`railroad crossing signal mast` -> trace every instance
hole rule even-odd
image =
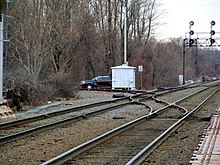
[[[182,58],[183,66],[183,74],[182,72],[183,77],[183,81],[182,85],[186,84],[185,83],[185,55],[188,50],[193,47],[220,47],[220,46],[217,42],[217,40],[220,40],[220,38],[216,38],[212,37],[217,33],[220,33],[220,32],[215,32],[213,29],[214,24],[215,26],[215,21],[211,21],[210,24],[210,32],[198,32],[196,33],[197,35],[198,36],[194,37],[195,36],[195,32],[192,29],[192,25],[193,27],[194,23],[195,22],[191,21],[189,23],[189,33],[188,31],[189,36],[187,39],[186,36],[183,40],[183,60]],[[206,37],[209,35],[209,38]]]

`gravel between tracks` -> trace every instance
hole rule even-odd
[[[220,93],[218,91],[218,94],[213,97],[209,100],[209,104],[206,105],[199,111],[195,114],[181,127],[173,134],[167,139],[165,143],[163,143],[150,155],[145,160],[142,164],[143,165],[188,165],[193,153],[196,149],[203,133],[205,128],[207,128],[207,127],[209,123],[208,119],[220,104],[220,96],[219,98]]]
[[[14,165],[33,164],[39,164],[63,152],[99,135],[123,124],[137,117],[147,113],[145,106],[133,105],[128,107],[119,109],[113,113],[110,111],[104,115],[100,115],[95,117],[86,119],[80,122],[77,122],[63,126],[58,128],[49,130],[36,135],[9,143],[8,144],[0,145],[0,164]],[[112,99],[113,93],[103,92],[96,92],[80,91],[81,98],[76,100],[70,100],[67,102],[76,105],[81,105],[99,101],[104,100]],[[52,107],[41,111],[33,113],[26,113],[25,117],[30,116],[37,113],[42,113],[46,111],[55,111],[58,107]],[[23,118],[22,112],[16,115],[19,118]],[[70,105],[62,104],[59,108],[63,106],[74,106]],[[120,119],[114,119],[115,116],[123,118]],[[146,162],[147,164],[154,161]],[[202,133],[200,131],[197,135]],[[170,157],[166,158],[170,160]]]
[[[32,136],[11,142],[6,144],[0,145],[0,164],[14,165],[35,164],[39,164],[61,153],[95,137],[110,130],[123,124],[133,119],[148,113],[145,107],[141,105],[134,105],[124,108],[117,109],[113,114],[111,111],[104,114],[106,115],[100,115],[77,122],[72,123],[58,128],[49,130]],[[28,117],[45,112],[54,111],[63,107],[77,106],[107,100],[111,100],[113,93],[105,92],[96,92],[80,91],[80,98],[75,100],[70,100],[59,106],[49,108],[35,112],[29,112],[31,113],[24,112],[25,116],[20,113],[16,114],[17,118],[21,118]],[[123,117],[120,119],[114,119],[114,117]],[[134,109],[133,113],[130,112]]]

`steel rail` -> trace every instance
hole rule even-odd
[[[27,130],[16,133],[11,135],[5,136],[0,138],[0,144],[2,143],[6,143],[17,139],[23,137],[30,135],[35,133],[44,131],[50,128],[53,128],[57,126],[65,124],[76,121],[77,120],[84,119],[88,117],[102,113],[109,110],[115,109],[131,104],[131,102],[126,102],[128,103],[125,103],[109,107],[101,109],[91,112],[90,112],[83,114],[68,118],[69,119],[63,119],[65,120],[58,121],[48,124],[32,128],[32,129]]]
[[[180,109],[178,110],[182,111],[182,114],[185,115],[188,113],[188,110],[185,108],[179,105],[175,104],[173,104],[174,107]]]
[[[71,117],[67,119],[62,120],[40,126],[35,127],[31,129],[27,130],[12,134],[12,135],[5,136],[0,138],[0,144],[10,142],[17,139],[28,136],[32,134],[44,131],[49,129],[50,128],[54,128],[58,126],[66,124],[72,122],[89,117],[102,113],[106,112],[107,111],[119,108],[128,105],[133,104],[144,105],[147,109],[151,109],[150,110],[149,114],[150,113],[153,111],[152,107],[149,106],[145,104],[140,103],[137,101],[130,101],[126,103],[123,103],[109,107],[100,109],[95,111],[86,113],[72,117]],[[150,96],[149,98],[151,98]]]
[[[0,129],[3,129],[15,126],[22,124],[26,124],[32,122],[42,120],[48,118],[54,117],[60,115],[69,113],[84,109],[89,108],[96,106],[100,106],[106,104],[114,103],[128,99],[130,99],[127,97],[125,98],[123,98],[110,100],[98,102],[84,105],[71,108],[65,109],[64,109],[57,111],[40,115],[39,115],[32,117],[27,118],[13,121],[9,122],[5,122],[0,124]]]
[[[169,103],[163,100],[160,100],[157,98],[156,97],[168,94],[173,92],[182,90],[190,88],[188,87],[183,88],[185,87],[180,87],[178,88],[177,88],[169,90],[162,91],[162,92],[163,93],[159,93],[153,92],[151,93],[152,95],[151,99],[156,100],[156,102],[165,104],[166,105],[170,104]],[[144,101],[147,99],[149,99],[149,97],[145,97],[147,98],[141,98],[138,100],[139,102]],[[161,91],[157,91],[160,92],[161,92]],[[194,86],[193,88],[195,88]],[[206,88],[208,88],[207,86]],[[204,90],[203,88],[202,90]],[[188,97],[187,95],[186,97]]]
[[[191,97],[195,94],[202,92],[210,88],[207,87],[203,89],[195,92],[191,94],[176,101],[175,100],[174,104],[182,103],[181,102]]]
[[[149,119],[154,118],[159,113],[170,107],[173,107],[174,104],[172,103],[151,113],[134,120],[121,126],[114,129],[99,136],[80,145],[65,152],[43,163],[40,165],[58,164],[62,163],[73,157],[78,155],[83,152],[108,139],[116,135],[120,134],[120,133],[133,127],[144,122]],[[188,95],[188,97],[184,97],[184,99],[188,99],[187,98],[192,96],[193,95]],[[192,93],[195,94],[202,92],[200,91]]]
[[[178,103],[182,102],[182,101],[191,97],[194,95],[204,91],[205,90],[210,89],[208,88],[204,88],[206,89],[202,89],[193,93],[178,100],[173,103],[170,103],[166,101],[156,98],[156,97],[154,94],[152,97],[153,100],[156,100],[156,102],[163,103],[167,105],[169,105],[175,108],[177,108],[182,111],[183,115],[187,114],[188,112],[189,111],[185,108],[177,104]]]
[[[171,92],[172,91],[171,89],[171,91],[166,91],[166,92],[161,94],[157,94],[155,93],[152,97],[152,99],[159,103],[162,103],[167,105],[171,104],[169,102],[156,98],[161,95],[166,94]],[[205,90],[209,89],[209,87],[205,87],[205,88],[195,92],[191,94],[190,95],[192,96],[197,93],[202,92]],[[186,96],[180,99],[173,103],[174,104],[176,104],[182,101],[182,100],[186,100],[184,99],[191,97],[189,95],[187,96]],[[178,89],[177,91],[182,90],[186,89],[185,88],[182,88]],[[174,90],[173,90],[174,92],[175,91],[177,90]]]
[[[166,105],[167,105],[171,104],[168,102],[157,98],[155,94],[154,96],[153,94],[152,99],[159,103],[162,103]]]
[[[168,104],[167,106],[160,109],[155,112],[141,117],[123,125],[116,128],[97,137],[84,143],[57,156],[41,164],[41,165],[58,164],[64,162],[72,157],[73,157],[80,154],[81,153],[106,140],[122,132],[139,124],[145,121],[151,117],[158,112],[168,108],[169,106]]]
[[[153,152],[153,150],[157,147],[164,141],[176,130],[182,125],[186,122],[187,118],[188,118],[194,113],[200,109],[213,95],[220,90],[220,89],[217,89],[206,98],[191,111],[183,117],[180,119],[178,121],[165,131],[158,137],[147,146],[143,149],[129,161],[125,164],[128,165],[136,165],[141,163],[149,154]]]
[[[150,106],[144,103],[137,101],[133,101],[132,103],[134,104],[143,105],[147,108],[150,109],[149,115],[150,114],[153,112],[153,108]]]

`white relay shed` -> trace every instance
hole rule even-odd
[[[135,74],[136,68],[134,67],[132,67],[124,64],[120,66],[111,67],[112,71],[112,89],[135,89]]]

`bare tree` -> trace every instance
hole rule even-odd
[[[122,63],[124,39],[124,18],[123,8],[125,4],[125,0],[55,0],[51,1],[43,0],[15,0],[11,3],[10,14],[13,18],[9,24],[10,35],[9,70],[8,81],[13,82],[14,86],[23,84],[27,84],[30,93],[38,92],[40,87],[45,92],[44,88],[51,89],[52,96],[56,96],[64,93],[69,96],[79,87],[79,83],[81,79],[91,78],[100,74],[111,74],[111,66],[117,65]],[[153,33],[160,12],[158,8],[159,1],[155,0],[133,0],[126,1],[128,17],[127,21],[128,25],[127,31],[129,44],[128,53],[130,63],[136,65],[140,61],[147,63],[152,62],[153,58],[159,57],[159,52],[154,54],[154,44],[148,44]],[[146,64],[150,72],[153,68]],[[151,54],[144,54],[149,52]],[[149,49],[153,51],[146,50]]]

